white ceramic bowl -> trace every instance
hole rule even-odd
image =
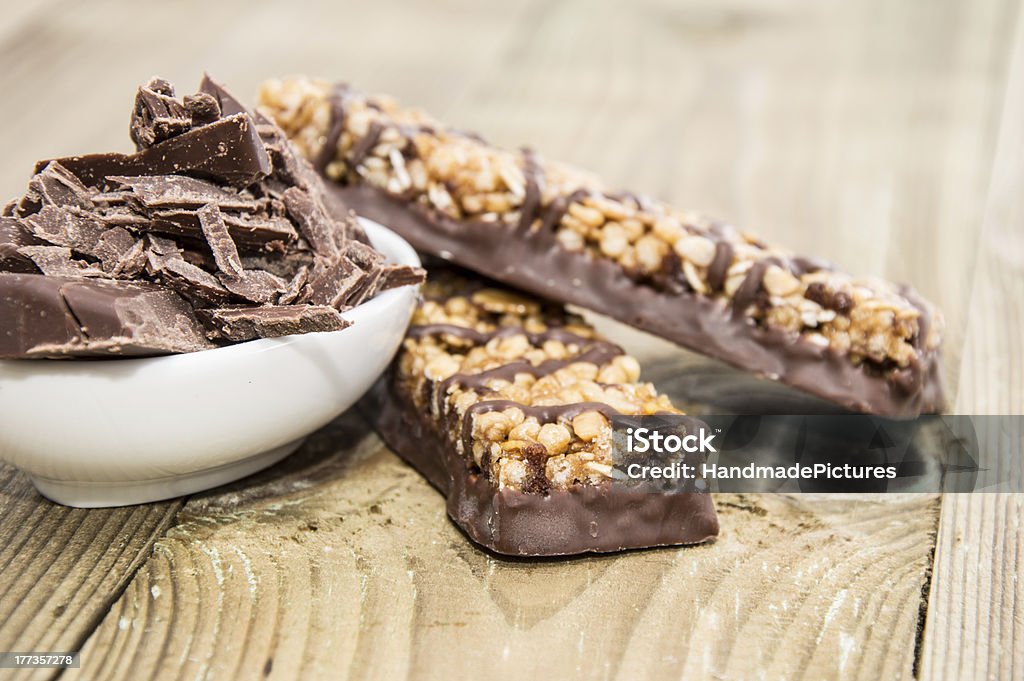
[[[308,434],[328,423],[356,402],[390,363],[402,340],[419,294],[415,286],[405,286],[384,292],[342,315],[354,324],[340,331],[263,339],[201,352],[152,358],[93,361],[0,360],[0,457],[25,471],[42,495],[62,504],[83,507],[119,506],[170,498],[230,482],[277,462],[295,450]],[[403,239],[375,222],[361,219],[371,241],[391,262],[419,266],[417,254]]]

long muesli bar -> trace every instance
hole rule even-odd
[[[858,411],[901,418],[941,410],[944,403],[940,372],[941,314],[908,287],[870,278],[855,278],[818,259],[793,255],[730,226],[632,193],[612,191],[590,173],[543,159],[529,150],[507,151],[487,144],[477,136],[448,128],[418,110],[400,107],[389,97],[368,95],[320,80],[298,78],[265,82],[259,102],[321,173],[336,181],[335,192],[357,212],[389,225],[419,248],[541,296],[588,307],[744,369],[754,371]]]
[[[640,366],[617,346],[597,336],[591,327],[563,310],[446,270],[431,271],[405,343],[389,374],[381,380],[361,405],[384,440],[447,496],[448,514],[474,541],[498,553],[510,555],[562,555],[703,542],[717,535],[718,525],[710,495],[695,491],[668,493],[629,489],[613,483],[612,418],[616,415],[681,414],[652,384],[639,382]],[[687,421],[687,428],[701,425],[695,419]]]

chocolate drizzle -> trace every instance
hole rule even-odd
[[[318,172],[323,173],[327,166],[334,158],[337,152],[337,146],[343,132],[346,113],[345,108],[345,98],[350,89],[346,83],[339,83],[332,88],[329,98],[331,115],[327,134],[322,145],[313,162],[314,167]]]
[[[755,302],[756,296],[761,290],[765,273],[770,265],[785,267],[778,257],[768,257],[755,262],[748,271],[741,284],[735,293],[732,302],[733,315],[742,316],[748,307]]]
[[[467,408],[462,417],[460,433],[463,457],[471,458],[473,454],[472,449],[472,420],[474,416],[495,411],[502,411],[513,408],[521,410],[527,418],[535,418],[541,424],[556,422],[560,419],[571,419],[585,412],[594,411],[601,413],[609,420],[621,413],[605,403],[597,402],[583,402],[559,405],[532,406],[509,400],[490,400],[476,403]]]
[[[594,343],[595,339],[580,335],[559,327],[551,327],[542,332],[529,332],[518,326],[500,326],[490,331],[481,331],[451,324],[427,324],[410,326],[406,336],[413,338],[447,335],[460,338],[475,343],[482,344],[496,338],[503,338],[518,335],[525,335],[532,345],[538,346],[549,340],[553,340],[568,344],[589,344]]]
[[[590,191],[582,188],[577,190],[566,196],[560,196],[553,200],[545,212],[542,222],[540,233],[544,234],[553,233],[556,227],[560,222],[568,210],[569,205],[580,201],[585,197],[590,195]]]
[[[734,256],[734,250],[731,244],[727,241],[719,238],[716,242],[716,248],[714,258],[708,268],[707,275],[707,281],[709,286],[714,293],[722,290],[730,267]]]
[[[348,164],[353,168],[359,166],[369,153],[376,146],[384,127],[380,122],[375,120],[371,123],[367,132],[364,136],[360,138],[353,148],[348,159]]]
[[[525,232],[529,230],[541,207],[541,186],[543,179],[543,170],[537,160],[536,155],[531,149],[525,147],[522,151],[523,157],[523,173],[525,181],[525,193],[520,209],[520,220],[517,228],[519,232]]]

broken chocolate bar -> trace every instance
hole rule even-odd
[[[59,277],[38,274],[0,273],[0,357],[53,358],[111,356],[139,356],[197,351],[214,347],[186,302],[172,291],[147,283]]]
[[[432,271],[424,290],[426,301],[417,309],[405,343],[391,369],[361,404],[382,438],[446,496],[449,516],[477,543],[497,553],[520,556],[551,556],[703,542],[717,536],[718,526],[710,494],[694,491],[666,493],[626,487],[613,482],[611,418],[617,415],[680,414],[666,397],[639,379],[639,363],[565,310],[446,271]],[[696,419],[688,419],[687,429],[702,426]]]
[[[0,222],[0,274],[1,323],[0,358],[127,356],[195,351],[229,343],[290,334],[341,330],[350,324],[339,313],[390,287],[421,283],[423,270],[386,264],[382,255],[371,248],[351,213],[337,201],[327,200],[323,182],[270,120],[248,110],[207,77],[200,92],[179,102],[170,83],[157,78],[138,90],[129,128],[137,152],[85,155],[40,162],[24,196],[8,205]]]
[[[943,409],[944,402],[940,370],[941,314],[909,288],[873,279],[856,278],[823,261],[791,254],[725,224],[632,193],[610,190],[593,176],[565,165],[546,161],[530,151],[512,152],[490,146],[478,137],[451,130],[417,110],[400,108],[390,98],[367,96],[342,85],[298,78],[265,83],[260,94],[260,103],[319,170],[336,183],[336,194],[360,214],[386,223],[420,249],[538,295],[584,306],[742,368],[776,379],[850,409],[903,418]]]

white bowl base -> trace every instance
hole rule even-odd
[[[75,482],[52,480],[34,476],[29,476],[35,487],[44,497],[63,505],[82,508],[92,508],[122,506],[153,502],[190,494],[232,482],[275,464],[295,451],[304,442],[303,438],[240,461],[209,469],[147,481],[128,480],[121,482]]]

